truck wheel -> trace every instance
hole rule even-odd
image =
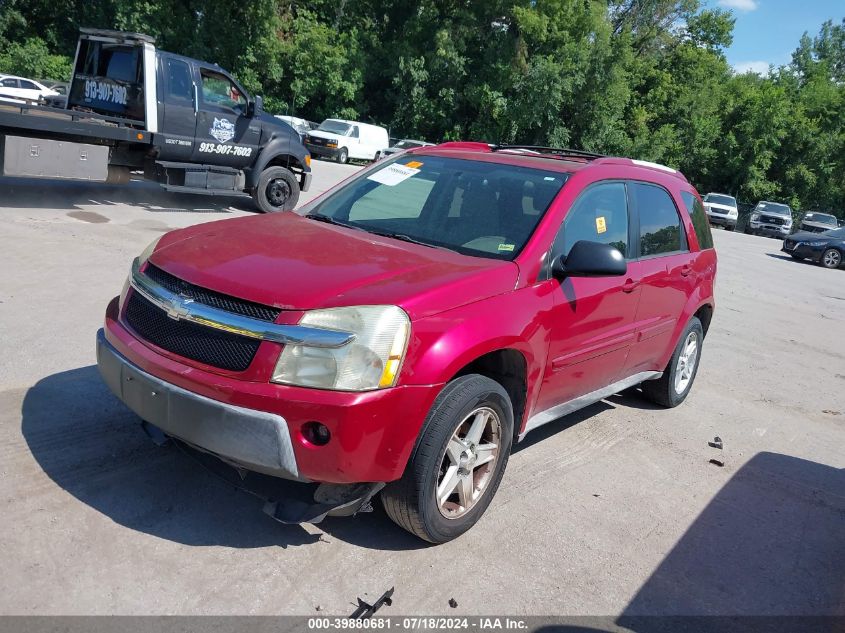
[[[680,405],[688,395],[697,373],[704,336],[700,320],[693,316],[684,331],[665,370],[659,379],[642,382],[642,389],[645,396],[650,400],[662,406],[670,408]]]
[[[442,543],[456,538],[471,528],[485,512],[497,490],[507,464],[513,438],[513,411],[509,396],[500,384],[484,376],[472,374],[457,378],[448,384],[438,396],[428,415],[402,478],[389,484],[382,493],[383,504],[389,517],[404,529],[429,542]]]
[[[838,268],[842,262],[842,255],[836,248],[828,248],[822,255],[819,262],[823,267],[830,269]]]
[[[270,166],[263,171],[253,192],[253,198],[260,211],[267,213],[288,210],[292,210],[297,204],[300,193],[299,186],[294,174],[284,167],[276,166]]]
[[[348,150],[345,148],[341,148],[337,156],[337,162],[341,164],[346,164],[348,161]]]

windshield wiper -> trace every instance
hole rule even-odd
[[[325,215],[317,213],[304,215],[304,217],[314,220],[318,221],[348,228],[360,229],[360,227],[354,226],[340,221],[330,216]]]
[[[395,239],[406,242],[444,250],[453,250],[447,247],[438,245],[423,241],[405,234],[389,232],[389,231],[368,230],[370,233],[381,236]]]

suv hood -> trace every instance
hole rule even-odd
[[[195,285],[247,300],[288,310],[303,310],[354,305],[392,304],[401,306],[414,320],[511,290],[515,287],[519,273],[518,266],[512,262],[461,255],[450,251],[402,242],[361,231],[310,220],[290,211],[276,214],[221,221],[174,231],[163,237],[150,260],[156,266]]]

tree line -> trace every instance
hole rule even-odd
[[[845,218],[845,21],[825,23],[817,34],[805,34],[797,44],[790,63],[770,70],[767,76],[734,73],[723,54],[733,39],[733,14],[690,0],[172,0],[3,0],[0,4],[0,71],[67,81],[79,26],[138,31],[155,36],[161,48],[218,63],[233,72],[251,92],[264,95],[267,111],[320,121],[327,117],[350,118],[389,126],[392,135],[436,141],[462,139],[576,148],[655,161],[681,169],[700,190],[730,193],[747,203],[763,199],[786,202],[795,209],[829,211]]]

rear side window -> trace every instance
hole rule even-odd
[[[586,190],[575,202],[567,214],[561,232],[556,239],[553,251],[555,257],[568,254],[575,243],[582,240],[611,245],[627,257],[629,253],[628,244],[628,219],[627,202],[625,185],[620,182],[614,182],[595,185]]]
[[[20,80],[20,86],[22,89],[33,90],[38,90],[38,87],[33,83],[29,81],[24,80]]]
[[[683,239],[681,222],[677,209],[668,192],[660,186],[641,183],[632,183],[629,190],[635,201],[639,220],[639,231],[640,253],[641,257],[655,256],[678,252],[685,249],[685,244]]]
[[[5,87],[18,88],[18,80],[11,78],[7,78],[0,81],[0,86]]]
[[[708,219],[702,204],[696,196],[690,192],[682,191],[681,195],[687,210],[691,218],[700,248],[705,249],[713,248],[713,241]]]

